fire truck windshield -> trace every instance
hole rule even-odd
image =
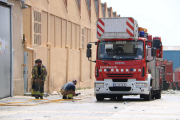
[[[143,51],[143,41],[101,41],[103,42],[99,42],[98,51],[98,56],[97,56],[99,60],[140,60],[144,58]]]

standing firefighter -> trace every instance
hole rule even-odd
[[[63,99],[68,99],[66,98],[70,99],[73,99],[73,96],[78,96],[80,93],[75,94],[75,89],[76,89],[75,85],[77,84],[77,79],[76,81],[75,79],[71,82],[66,83],[62,88],[61,91],[60,91],[63,96],[62,100]]]
[[[34,92],[35,88],[34,78],[32,84],[31,96],[35,96],[35,90]],[[37,61],[36,59],[34,67],[38,66],[37,65]]]
[[[38,99],[39,99],[40,96],[40,99],[43,99],[44,91],[44,83],[47,73],[46,67],[43,65],[42,66],[42,61],[39,59],[36,60],[37,64],[38,65],[35,65],[32,71],[33,81],[34,79],[35,90],[34,88],[35,94],[35,98]]]

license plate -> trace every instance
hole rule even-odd
[[[126,83],[113,83],[113,86],[126,86]]]

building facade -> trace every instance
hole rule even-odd
[[[98,18],[107,17],[117,17],[117,13],[113,12],[112,8],[107,8],[107,4],[103,3],[99,0],[24,0],[1,0],[0,5],[5,4],[11,6],[12,14],[12,62],[12,73],[11,71],[12,80],[11,87],[13,95],[23,95],[23,94],[31,91],[32,79],[31,71],[33,66],[36,59],[42,59],[43,63],[47,68],[48,74],[46,78],[45,87],[45,92],[59,91],[62,86],[67,82],[77,79],[78,81],[77,87],[82,88],[93,87],[95,78],[95,74],[94,63],[88,61],[86,57],[86,46],[88,42],[92,42],[97,41],[96,36],[96,22]],[[93,45],[92,60],[95,60],[96,45]]]
[[[180,47],[178,46],[164,46],[163,49],[163,58],[164,60],[173,61],[173,70],[176,68],[180,67]]]

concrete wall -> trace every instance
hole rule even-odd
[[[46,77],[45,88],[45,92],[59,91],[62,86],[67,82],[77,79],[78,81],[77,87],[82,88],[93,87],[93,83],[95,79],[95,64],[88,61],[86,57],[86,46],[88,42],[92,42],[97,41],[96,36],[96,23],[97,19],[103,17],[103,13],[101,3],[101,1],[99,0],[98,9],[98,16],[95,7],[95,0],[88,0],[89,4],[88,5],[86,0],[80,0],[79,6],[76,0],[67,0],[67,4],[62,0],[26,0],[25,3],[30,8],[21,9],[21,5],[19,1],[11,0],[7,0],[14,4],[13,9],[13,48],[15,52],[14,57],[14,95],[23,95],[24,91],[23,64],[23,52],[26,51],[28,52],[28,83],[27,88],[29,93],[31,91],[32,79],[31,71],[33,66],[36,59],[42,59],[43,63],[46,67],[48,71],[48,76]],[[92,60],[96,60],[96,46],[93,44]],[[24,33],[27,41],[27,46],[23,44],[22,46],[22,39]],[[109,17],[108,13],[107,4],[106,5],[106,17]],[[25,49],[28,47],[30,49]]]
[[[163,50],[180,50],[180,46],[163,46]]]

